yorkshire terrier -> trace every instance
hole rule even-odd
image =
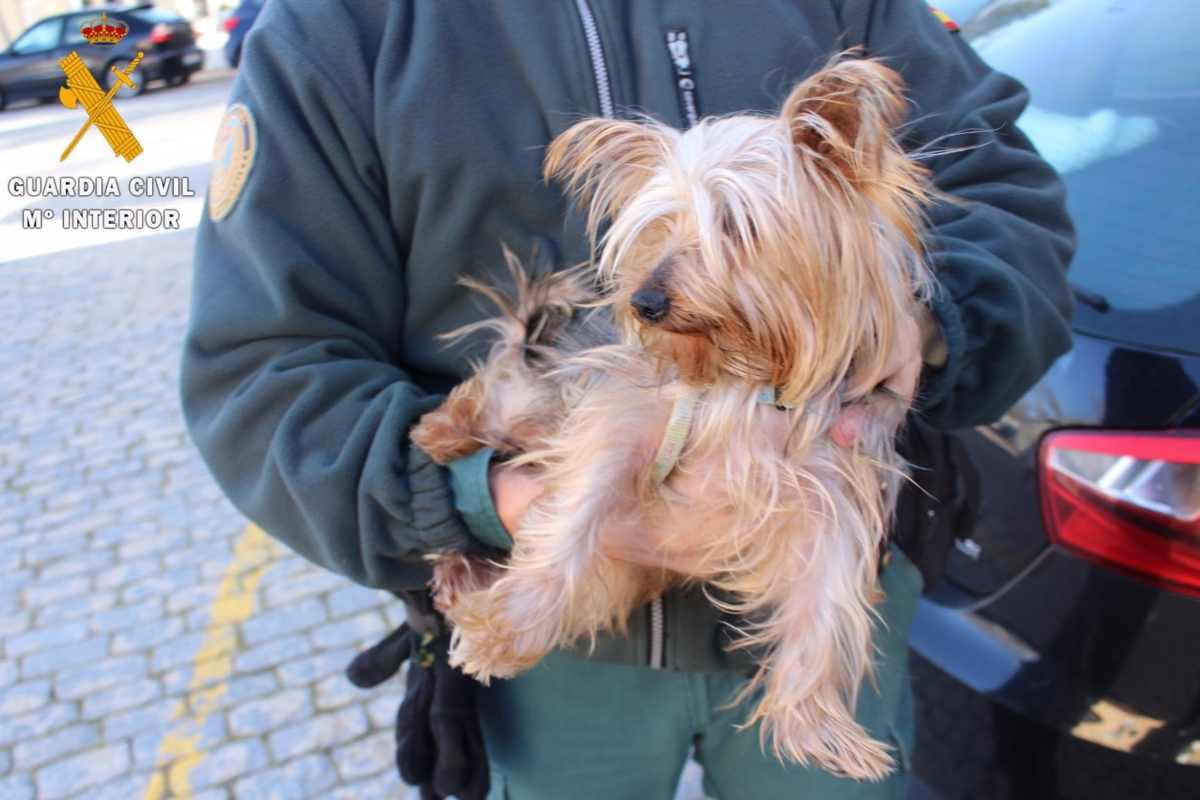
[[[892,134],[906,115],[900,75],[878,61],[842,57],[794,87],[777,115],[742,114],[702,120],[686,132],[646,119],[586,118],[554,139],[544,160],[545,179],[561,181],[587,212],[598,292],[593,294],[579,269],[530,281],[515,266],[516,300],[479,286],[505,313],[466,330],[489,327],[500,334],[483,366],[412,430],[413,441],[442,464],[486,446],[538,471],[546,491],[529,507],[503,565],[442,555],[435,568],[435,595],[454,627],[451,661],[482,681],[525,671],[553,649],[605,630],[621,631],[633,609],[689,578],[607,557],[597,544],[606,525],[649,531],[682,511],[728,521],[728,528],[693,543],[714,602],[742,620],[738,644],[761,654],[760,668],[737,699],[755,703],[746,725],[757,723],[776,756],[857,779],[882,779],[895,766],[890,753],[853,718],[859,687],[871,671],[879,560],[904,468],[894,442],[911,400],[881,387],[896,349],[918,354],[914,324],[932,284],[920,247],[924,208],[932,193],[926,171],[904,152]],[[831,425],[853,403],[868,410],[851,447],[832,442]],[[716,477],[700,498],[671,490],[672,478],[700,469]],[[645,431],[660,431],[662,446],[647,448]]]

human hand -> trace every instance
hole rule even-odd
[[[677,514],[668,519],[664,517],[651,534],[640,526],[623,524],[617,519],[610,520],[600,535],[600,550],[611,558],[692,575],[702,570],[699,559],[691,548],[684,550],[678,546],[688,540],[677,534],[691,530],[697,521]],[[497,515],[511,538],[518,538],[520,525],[531,503],[541,496],[544,486],[537,474],[527,467],[516,467],[503,463],[493,463],[489,469],[489,482]],[[687,475],[675,474],[668,481],[669,487],[686,497],[703,497],[711,477],[690,471]],[[773,415],[784,416],[772,408],[763,407]],[[656,441],[646,443],[652,451],[658,445]]]
[[[739,525],[738,510],[727,502],[728,492],[725,482],[726,453],[719,449],[706,454],[694,454],[670,473],[665,482],[671,498],[668,502],[652,504],[632,518],[609,520],[600,534],[599,547],[607,557],[652,568],[662,569],[700,580],[712,578],[722,571],[710,556],[717,549],[723,549],[730,531]],[[792,418],[790,414],[771,405],[762,404],[755,408],[756,426],[764,442],[785,443],[791,434]],[[653,453],[662,437],[661,430],[649,434],[648,450]]]
[[[492,463],[489,468],[489,485],[495,509],[502,524],[511,538],[519,528],[521,522],[530,504],[542,494],[544,487],[536,472],[527,467],[516,467],[503,463]]]
[[[883,378],[874,388],[874,392],[884,388],[910,405],[914,398],[924,363],[939,366],[946,360],[946,346],[937,323],[930,311],[922,304],[918,317],[903,317],[896,339],[897,344],[882,371]],[[871,412],[869,402],[859,401],[846,406],[830,428],[830,436],[840,447],[853,447]]]
[[[398,672],[405,661],[409,662],[403,698],[396,715],[395,732],[395,762],[403,782],[419,786],[422,798],[444,798],[452,795],[465,800],[485,800],[490,784],[486,753],[478,717],[475,681],[449,665],[447,650],[450,636],[416,632],[405,622],[386,638],[356,656],[345,672],[350,682],[360,688],[374,688]]]
[[[659,569],[702,580],[713,577],[717,572],[705,557],[707,550],[703,543],[706,536],[723,537],[733,522],[730,511],[702,510],[690,501],[713,495],[704,488],[711,477],[691,474],[683,476],[673,474],[667,481],[668,485],[685,499],[683,503],[673,503],[669,512],[660,508],[640,525],[611,521],[602,528],[598,542],[600,551],[609,558],[655,569]]]

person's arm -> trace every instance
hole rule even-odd
[[[280,0],[269,4],[247,43],[230,102],[245,104],[255,120],[257,142],[247,181],[226,217],[214,222],[206,216],[198,230],[191,318],[181,365],[182,408],[192,437],[222,489],[245,515],[307,558],[364,584],[398,590],[422,584],[429,573],[419,557],[431,551],[481,549],[455,505],[452,476],[459,489],[458,503],[495,516],[479,495],[487,492],[486,463],[466,462],[451,472],[435,464],[409,442],[409,427],[442,399],[422,392],[397,364],[406,306],[405,254],[389,215],[386,180],[373,137],[370,28],[337,13],[336,5],[307,8],[302,15]]]
[[[939,189],[958,198],[958,203],[938,203],[930,212],[931,232],[925,244],[939,284],[933,308],[946,348],[940,354],[935,343],[933,361],[944,359],[942,366],[927,368],[917,404],[927,422],[944,429],[993,422],[1029,389],[1070,346],[1072,303],[1065,271],[1074,250],[1074,230],[1065,208],[1065,191],[1054,170],[1039,157],[1015,123],[1028,101],[1028,93],[1016,80],[990,69],[958,35],[947,30],[922,0],[847,0],[841,8],[850,44],[863,44],[866,56],[883,58],[905,78],[913,107],[903,139],[913,149],[957,150],[925,160]]]

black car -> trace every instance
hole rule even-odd
[[[242,0],[223,22],[223,27],[228,34],[228,39],[224,48],[224,54],[230,66],[237,67],[240,61],[243,42],[246,36],[262,9],[265,0]]]
[[[1080,240],[1069,276],[1075,291],[1074,348],[997,423],[957,434],[981,478],[977,523],[959,536],[943,577],[922,600],[912,634],[914,684],[918,713],[916,798],[1117,798],[1200,799],[1200,149],[1194,133],[1200,123],[1200,70],[1196,66],[1200,6],[1186,1],[1153,3],[1023,0],[941,0],[950,16],[963,9],[962,32],[991,65],[1020,79],[1031,91],[1031,105],[1018,124],[1063,176]]]
[[[24,31],[0,57],[0,111],[9,102],[20,99],[55,97],[65,78],[57,62],[74,50],[83,59],[101,86],[108,89],[114,79],[110,67],[117,64],[123,67],[140,51],[145,54],[132,78],[138,95],[144,91],[148,81],[163,80],[172,86],[186,83],[194,72],[202,68],[205,54],[197,47],[191,24],[177,14],[148,5],[129,8],[97,8],[43,19]],[[80,31],[85,27],[92,27],[103,12],[110,25],[128,25],[128,34],[113,46],[97,46],[88,42]]]

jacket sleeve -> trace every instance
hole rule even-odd
[[[230,101],[247,106],[255,121],[257,143],[246,183],[227,216],[216,222],[204,216],[197,235],[191,316],[181,364],[181,405],[191,436],[222,489],[245,515],[306,558],[367,585],[399,590],[423,583],[429,574],[420,557],[429,551],[478,549],[456,507],[450,472],[435,464],[409,443],[408,428],[442,398],[422,392],[397,363],[406,302],[405,250],[391,223],[385,182],[372,135],[370,46],[331,2],[296,15],[287,2],[269,3],[249,39]],[[465,490],[481,492],[479,472],[460,469]],[[463,497],[475,507],[482,499]]]
[[[926,249],[939,283],[932,309],[946,339],[948,359],[942,368],[926,372],[917,404],[928,423],[944,429],[988,423],[999,418],[1070,348],[1072,302],[1065,271],[1075,248],[1074,230],[1065,208],[1065,190],[1053,169],[1040,158],[1015,122],[1028,103],[1028,92],[1015,80],[988,67],[958,33],[949,31],[922,0],[874,0],[846,3],[844,20],[865,20],[866,27],[850,42],[863,44],[869,56],[882,58],[901,73],[907,83],[912,108],[905,136],[910,151],[918,152],[932,172],[935,185],[959,202],[940,202],[931,209]]]

